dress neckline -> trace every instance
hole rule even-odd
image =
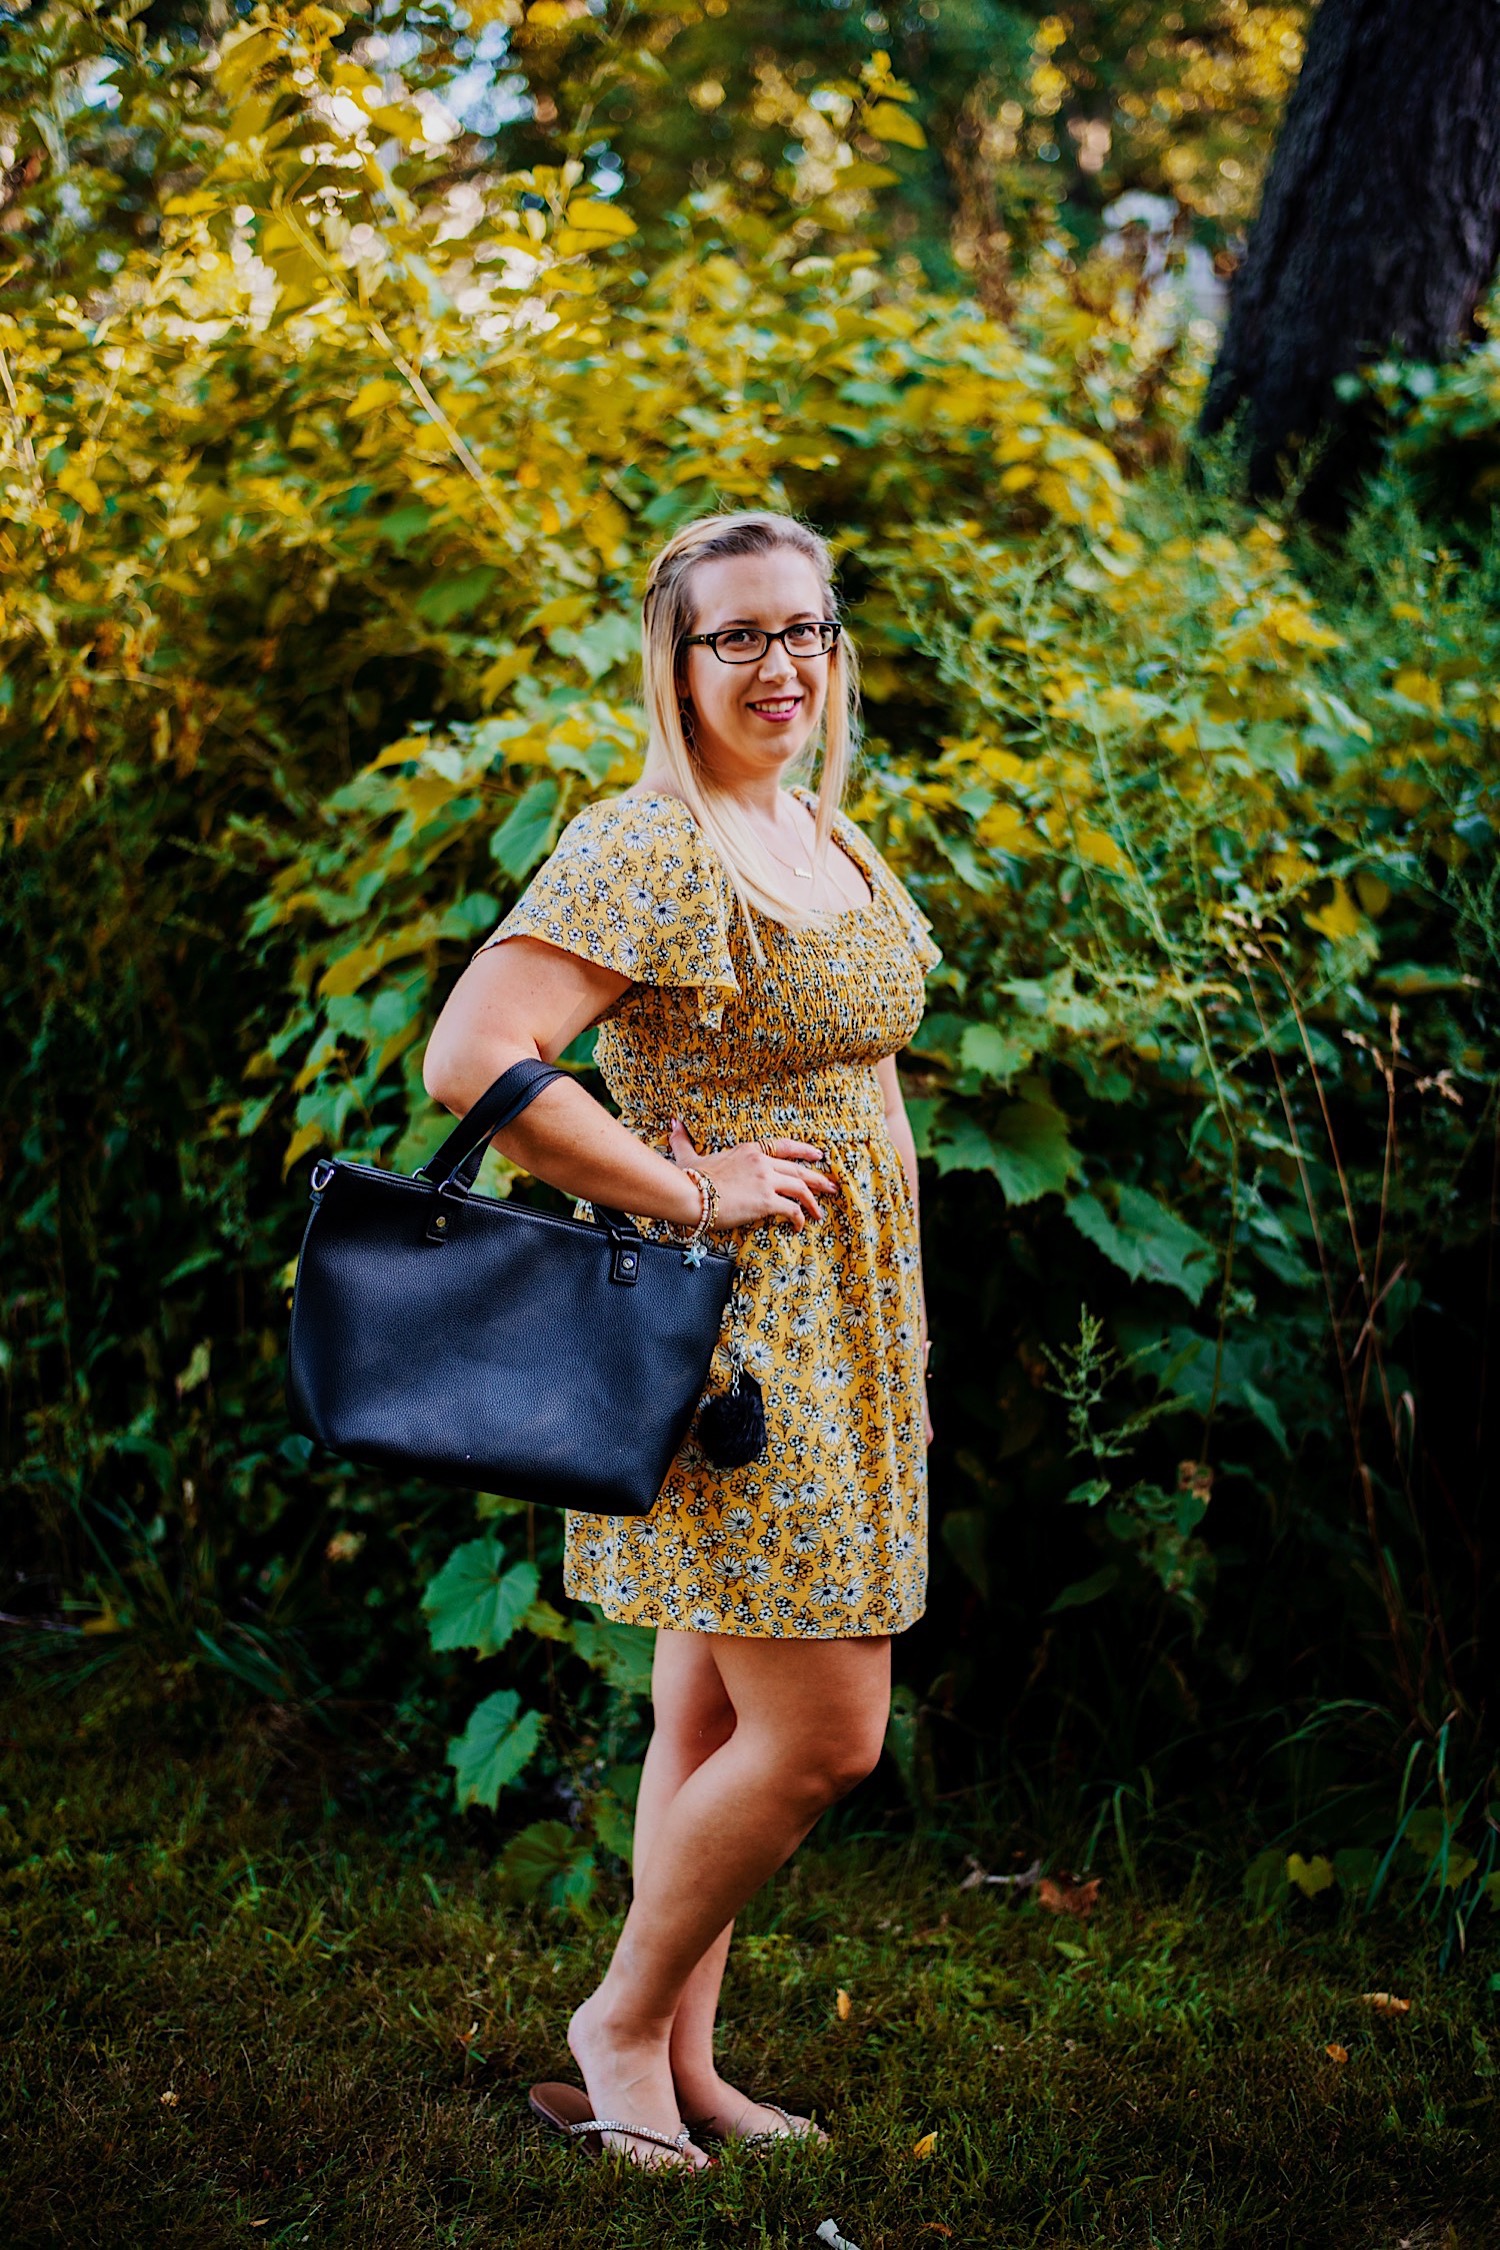
[[[836,823],[841,821],[847,833],[835,833],[831,840],[851,863],[864,881],[869,894],[868,898],[856,904],[842,908],[836,912],[817,915],[812,927],[816,928],[862,916],[873,911],[878,902],[878,889],[872,869],[866,864],[862,854],[852,847],[848,837],[859,832],[839,813],[836,817]],[[816,800],[803,784],[793,784],[787,792],[815,813]]]
[[[882,896],[873,870],[849,839],[860,832],[841,812],[835,818],[848,833],[834,833],[833,843],[851,862],[866,884],[869,894],[868,899],[834,912],[814,913],[808,924],[800,929],[773,922],[771,926],[782,930],[789,937],[805,937],[829,928],[874,913]],[[637,802],[665,802],[678,807],[700,837],[702,833],[690,808],[684,800],[667,791],[652,790],[628,801]],[[792,784],[786,792],[814,810],[817,799],[801,784]]]

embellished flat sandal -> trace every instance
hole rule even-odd
[[[747,2134],[722,2135],[708,2120],[691,2122],[687,2128],[692,2135],[710,2135],[722,2143],[746,2147],[761,2146],[788,2140],[807,2140],[826,2145],[829,2137],[811,2119],[790,2113],[780,2105],[771,2101],[757,2100],[752,2106],[770,2111],[782,2121],[785,2131],[766,2127]]]
[[[749,2147],[779,2142],[785,2140],[808,2140],[826,2144],[828,2136],[809,2118],[792,2115],[777,2103],[763,2100],[756,2103],[757,2108],[769,2110],[782,2121],[786,2131],[766,2128],[745,2135],[735,2136],[741,2146]]]
[[[604,2134],[613,2133],[673,2151],[682,2161],[678,2166],[648,2166],[643,2169],[679,2169],[693,2171],[704,2168],[691,2163],[687,2156],[691,2133],[685,2124],[676,2135],[622,2121],[596,2119],[584,2090],[559,2082],[545,2082],[532,2086],[527,2097],[533,2115],[579,2144],[590,2158],[605,2154]]]

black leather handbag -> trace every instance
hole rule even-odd
[[[312,1170],[312,1206],[296,1271],[286,1396],[294,1428],[340,1454],[391,1471],[616,1517],[649,1513],[697,1409],[734,1280],[731,1256],[643,1236],[627,1215],[599,1207],[589,1223],[472,1193],[484,1149],[562,1071],[528,1059],[503,1072],[414,1176],[324,1157]]]

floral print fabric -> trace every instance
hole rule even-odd
[[[799,931],[759,921],[765,962],[755,960],[728,880],[685,805],[650,794],[593,805],[579,815],[489,943],[527,934],[633,978],[632,986],[600,1025],[595,1060],[627,1126],[663,1152],[676,1114],[703,1154],[766,1136],[791,1135],[820,1146],[840,1191],[801,1233],[776,1220],[721,1235],[739,1265],[727,1333],[715,1354],[708,1392],[728,1387],[731,1337],[764,1391],[769,1444],[763,1458],[736,1471],[715,1470],[689,1435],[649,1518],[568,1514],[565,1588],[618,1622],[749,1636],[835,1638],[888,1635],[910,1625],[925,1606],[927,1531],[917,1229],[909,1185],[887,1128],[875,1064],[908,1044],[922,1016],[925,972],[940,958],[916,905],[858,829],[841,814],[834,833],[871,888],[870,902]]]

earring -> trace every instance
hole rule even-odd
[[[696,748],[693,712],[690,704],[680,700],[678,707],[680,724],[685,742],[690,749]]]

